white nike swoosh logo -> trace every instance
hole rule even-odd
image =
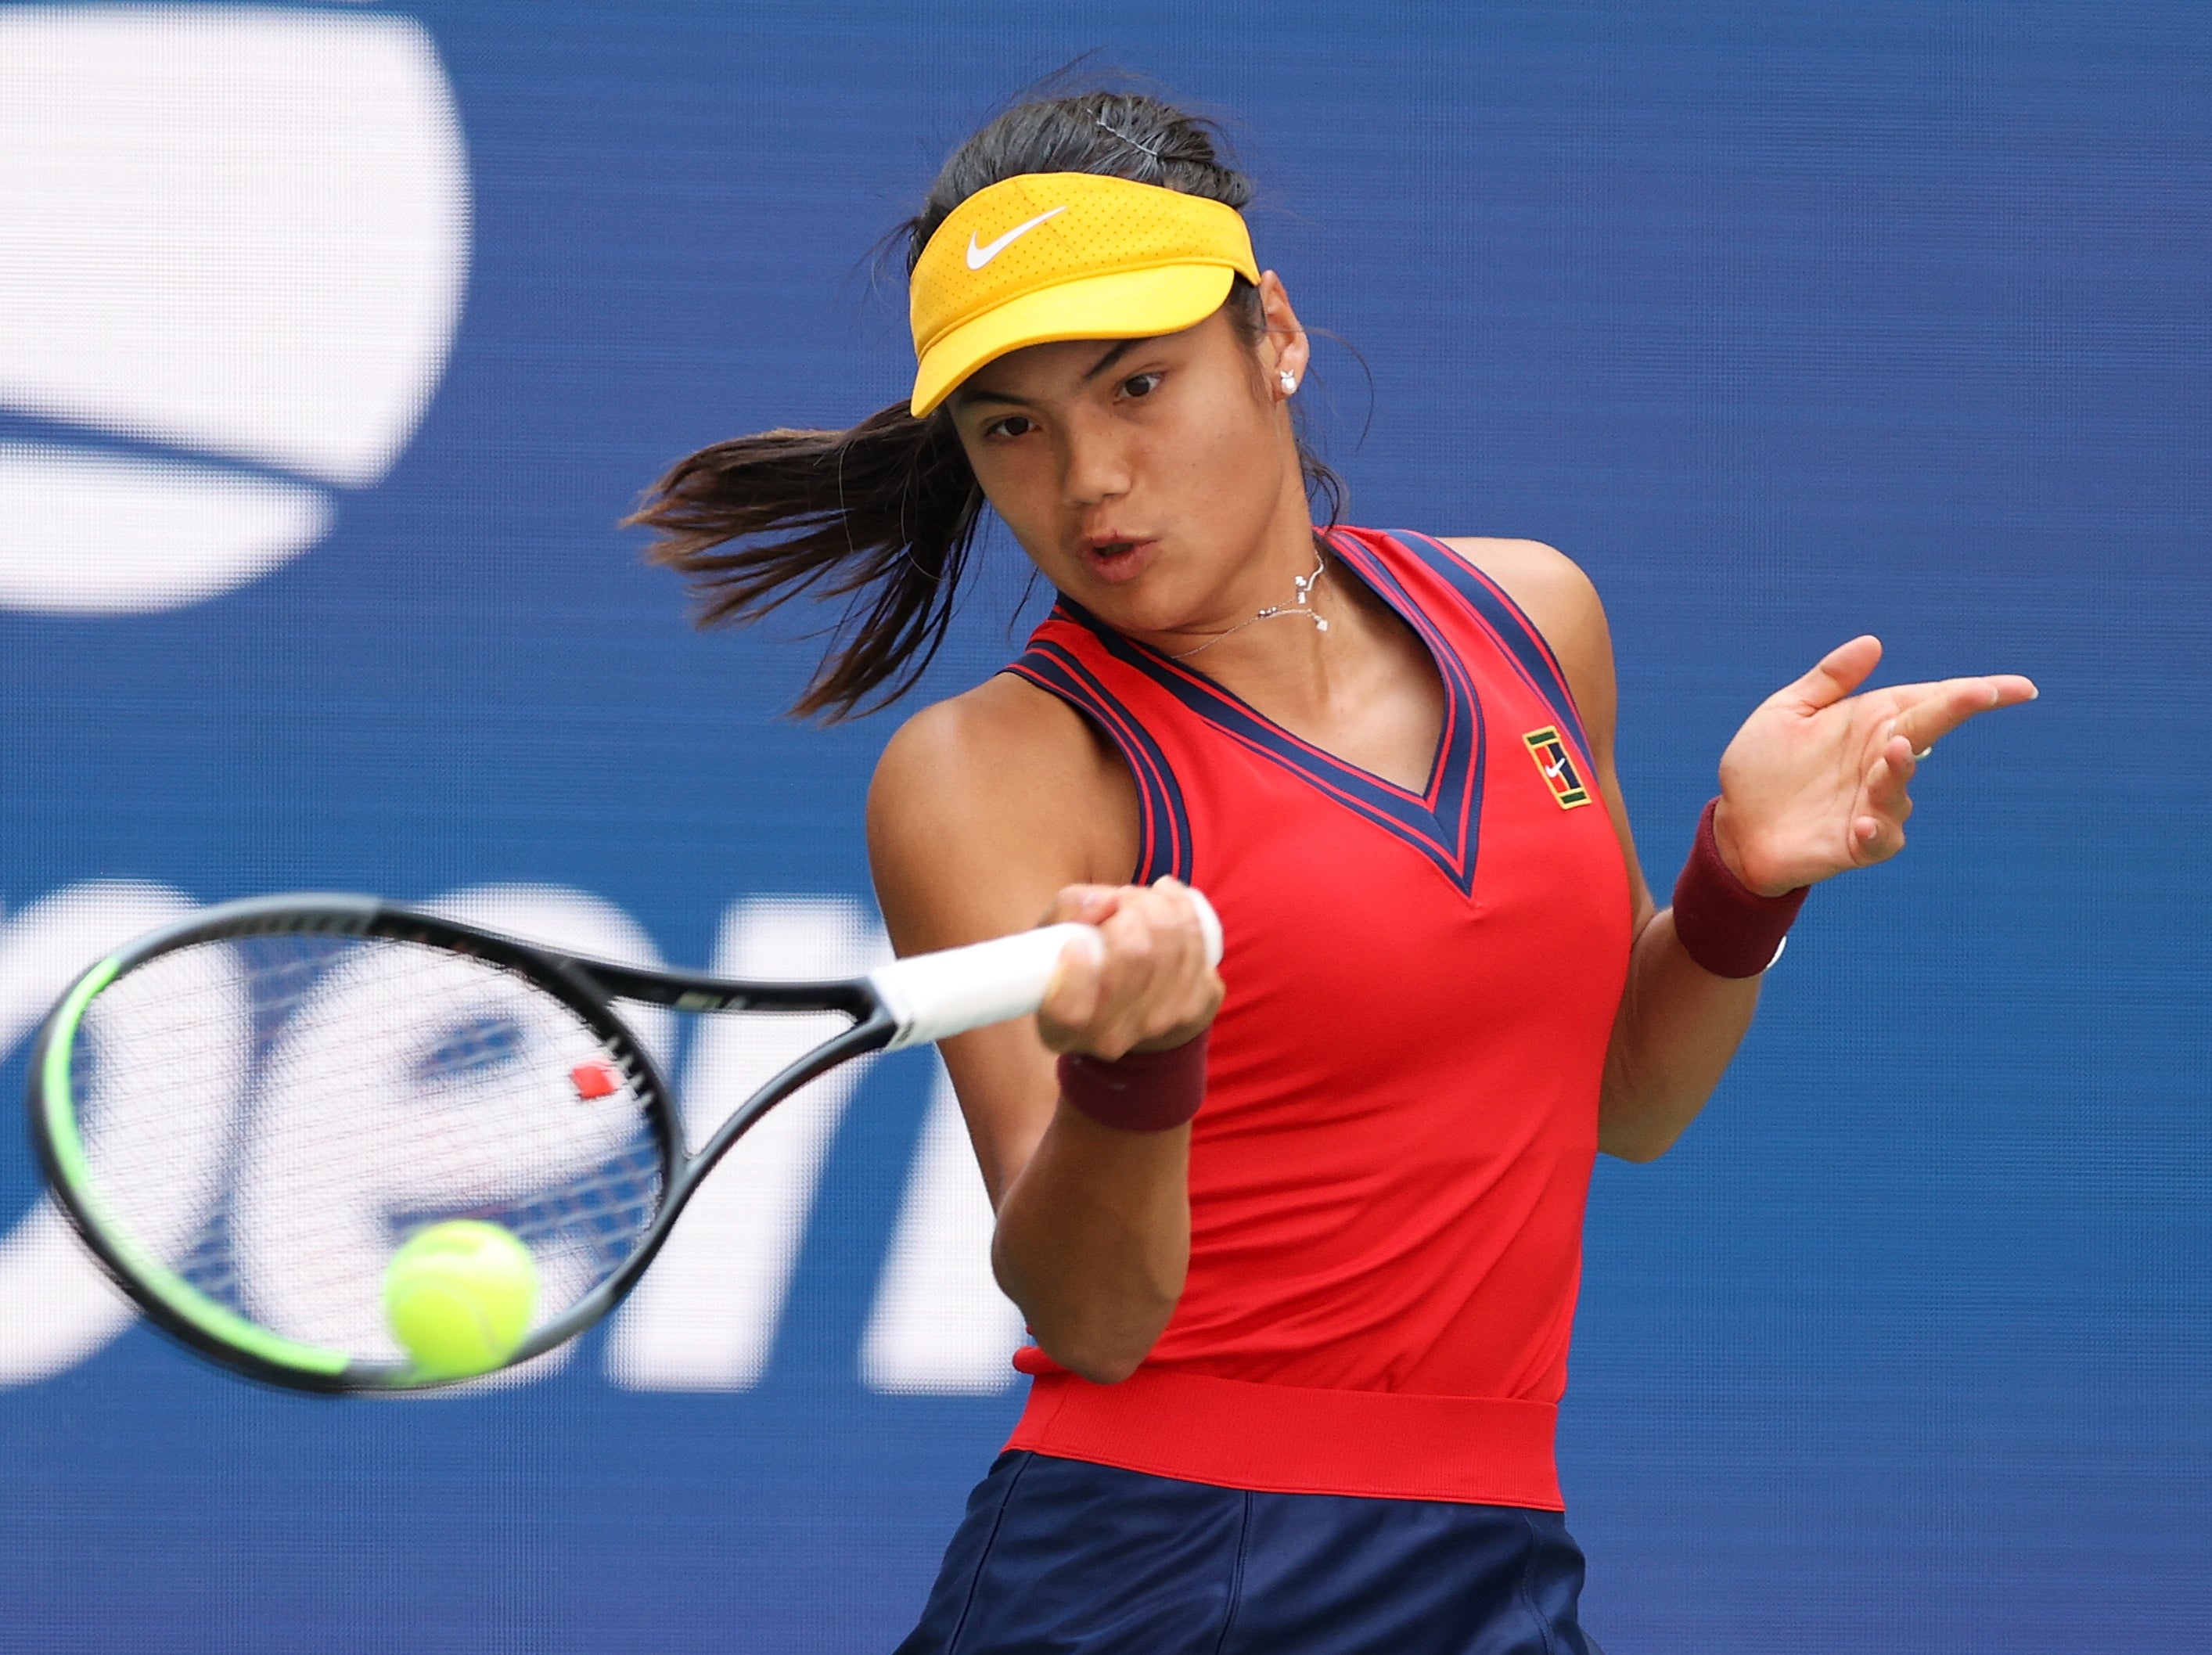
[[[966,252],[966,265],[971,271],[981,270],[1017,239],[1066,209],[1064,204],[1054,208],[1007,231],[986,246],[978,246],[972,231]]]

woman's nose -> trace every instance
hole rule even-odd
[[[1070,432],[1066,442],[1063,490],[1070,504],[1088,507],[1128,492],[1133,471],[1124,446],[1106,431],[1078,429]]]

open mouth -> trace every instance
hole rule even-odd
[[[1121,582],[1133,579],[1146,566],[1158,542],[1146,538],[1118,538],[1090,542],[1084,548],[1085,557],[1094,577],[1110,582]]]

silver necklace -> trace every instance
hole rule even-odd
[[[1318,539],[1316,543],[1316,566],[1310,574],[1293,578],[1294,597],[1289,603],[1265,607],[1250,618],[1231,627],[1194,648],[1166,657],[1175,662],[1188,660],[1249,625],[1287,614],[1310,619],[1318,633],[1327,633],[1330,623],[1310,607],[1310,597],[1326,570],[1326,557]]]

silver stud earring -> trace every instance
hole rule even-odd
[[[1295,392],[1298,382],[1295,374],[1288,370],[1279,370],[1279,380],[1284,394],[1287,396]]]

